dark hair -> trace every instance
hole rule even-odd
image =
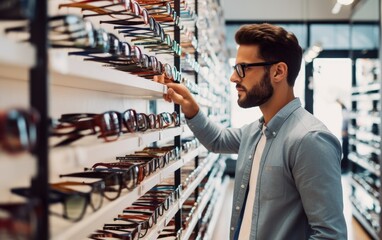
[[[235,38],[237,44],[242,45],[257,45],[259,48],[259,55],[266,61],[280,61],[285,62],[288,67],[288,75],[287,80],[289,85],[293,86],[300,70],[302,61],[302,50],[294,34],[287,31],[281,27],[269,24],[251,24],[242,26],[236,33]]]

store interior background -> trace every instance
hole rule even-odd
[[[343,174],[344,201],[349,240],[382,239],[381,225],[380,172],[381,134],[380,130],[381,118],[381,40],[380,33],[382,5],[380,0],[356,0],[350,5],[342,6],[337,14],[331,13],[337,1],[352,1],[348,0],[196,0],[199,18],[191,18],[192,28],[199,24],[196,32],[200,47],[195,56],[203,67],[202,71],[191,71],[183,66],[187,61],[172,54],[158,55],[159,60],[177,67],[191,83],[197,83],[200,90],[195,96],[201,107],[210,118],[224,126],[238,127],[256,120],[262,115],[258,108],[244,109],[238,108],[235,84],[230,83],[229,76],[233,71],[236,53],[235,33],[242,24],[270,22],[295,33],[306,53],[315,46],[323,49],[310,63],[304,61],[295,86],[295,95],[300,98],[304,107],[324,122],[341,141],[342,112],[337,100],[341,100],[352,113],[351,142],[353,158],[350,171]],[[150,231],[145,239],[156,239],[175,215],[175,224],[186,223],[181,238],[185,240],[192,235],[204,231],[205,239],[222,240],[228,239],[229,228],[233,178],[223,175],[224,165],[229,176],[234,173],[234,160],[225,161],[227,156],[234,159],[235,155],[216,156],[204,150],[202,146],[182,154],[181,161],[177,161],[160,171],[155,171],[132,191],[125,190],[116,201],[105,201],[100,209],[94,212],[88,207],[82,219],[77,222],[68,221],[64,217],[50,214],[48,187],[50,183],[66,181],[60,175],[82,171],[96,163],[116,161],[114,157],[132,153],[146,146],[160,146],[164,144],[173,144],[181,147],[181,141],[194,136],[186,126],[123,135],[116,141],[106,143],[100,138],[89,136],[71,144],[58,148],[50,146],[59,139],[48,137],[49,128],[47,123],[38,132],[43,140],[36,144],[36,154],[25,153],[15,159],[0,151],[0,203],[22,198],[12,193],[11,188],[31,186],[35,192],[28,202],[33,204],[37,198],[39,210],[34,233],[39,240],[84,239],[97,228],[103,227],[105,223],[112,223],[114,218],[154,186],[170,177],[176,185],[181,182],[186,188],[181,197]],[[58,8],[59,3],[80,0],[38,0],[39,9],[43,14],[38,14],[37,27],[33,26],[33,33],[42,33],[35,46],[27,46],[17,41],[18,37],[4,32],[9,22],[0,23],[0,50],[0,108],[5,109],[11,106],[36,107],[43,119],[58,119],[64,113],[99,113],[112,110],[121,111],[132,108],[141,113],[154,113],[180,111],[178,107],[164,101],[162,97],[167,88],[160,83],[143,80],[134,74],[107,68],[101,63],[84,61],[82,56],[69,56],[70,49],[54,48],[44,43],[48,34],[41,32],[41,23],[46,23],[44,6],[49,3],[48,15],[73,13],[82,16],[81,9]],[[196,200],[203,189],[202,181],[214,167],[215,174],[207,179],[217,183],[192,211],[188,208],[191,217],[185,222],[179,210],[186,206],[185,202],[190,196]],[[110,33],[119,34],[113,25],[101,24],[96,17],[92,22],[97,27]],[[49,55],[47,60],[41,53],[41,64],[37,64],[36,50]],[[10,238],[1,236],[5,227],[0,223],[0,240]],[[364,74],[372,80],[368,83],[361,83]],[[360,68],[356,65],[355,58],[364,59]],[[203,215],[208,202],[213,211]],[[215,10],[220,8],[219,3],[223,9],[223,17]],[[361,69],[360,76],[356,76],[356,69]],[[117,35],[128,42],[133,37],[123,38]],[[224,30],[226,39],[220,38]],[[363,213],[357,206],[365,207]],[[191,174],[187,175],[189,169],[194,169]],[[357,129],[359,125],[368,129]],[[51,209],[58,210],[58,204]],[[0,222],[3,216],[0,208]],[[184,52],[197,50],[192,48]]]
[[[242,24],[267,22],[277,24],[295,33],[306,54],[308,49],[315,45],[320,46],[323,50],[310,62],[304,61],[295,86],[295,95],[300,98],[304,106],[318,118],[325,123],[341,142],[341,132],[343,116],[338,100],[344,103],[347,109],[351,109],[352,81],[354,77],[352,71],[354,66],[351,58],[352,54],[358,54],[366,56],[374,56],[379,51],[380,41],[379,33],[380,17],[380,0],[367,0],[355,1],[349,5],[342,5],[340,10],[336,15],[331,12],[337,0],[270,0],[266,1],[256,0],[243,0],[239,2],[226,0],[221,1],[226,21],[226,39],[231,58],[229,64],[234,65],[237,45],[234,40],[235,33]],[[345,174],[343,178],[345,213],[347,220],[349,239],[372,239],[376,237],[367,233],[363,226],[352,217],[351,205],[348,199],[350,186]],[[260,118],[261,114],[258,108],[243,109],[238,106],[235,86],[231,83],[231,124],[236,128]],[[219,228],[215,237],[222,237],[229,232]],[[230,202],[226,202],[226,208],[230,209]],[[369,201],[366,198],[360,201]],[[307,104],[306,95],[309,99]]]

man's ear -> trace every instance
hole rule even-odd
[[[280,81],[284,79],[287,79],[288,71],[288,67],[285,62],[281,62],[279,63],[278,63],[273,66],[273,70],[272,75],[273,73],[273,78],[274,78],[276,82]]]

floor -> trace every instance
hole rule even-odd
[[[352,216],[351,204],[348,197],[350,192],[350,186],[346,178],[348,176],[343,176],[342,180],[344,195],[343,193],[344,199],[344,214],[348,229],[348,240],[372,240],[362,227]],[[211,239],[213,240],[218,239],[228,239],[229,233],[229,227],[228,229],[230,218],[226,216],[230,214],[230,210],[226,211],[227,209],[231,209],[232,200],[233,196],[233,181],[231,180],[228,187],[225,198],[223,209],[226,209],[219,215],[222,215],[219,218],[220,220]]]

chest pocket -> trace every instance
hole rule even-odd
[[[261,195],[264,199],[269,200],[279,198],[283,196],[285,191],[285,180],[283,170],[283,168],[279,166],[264,166],[264,170],[262,174],[261,185]]]

